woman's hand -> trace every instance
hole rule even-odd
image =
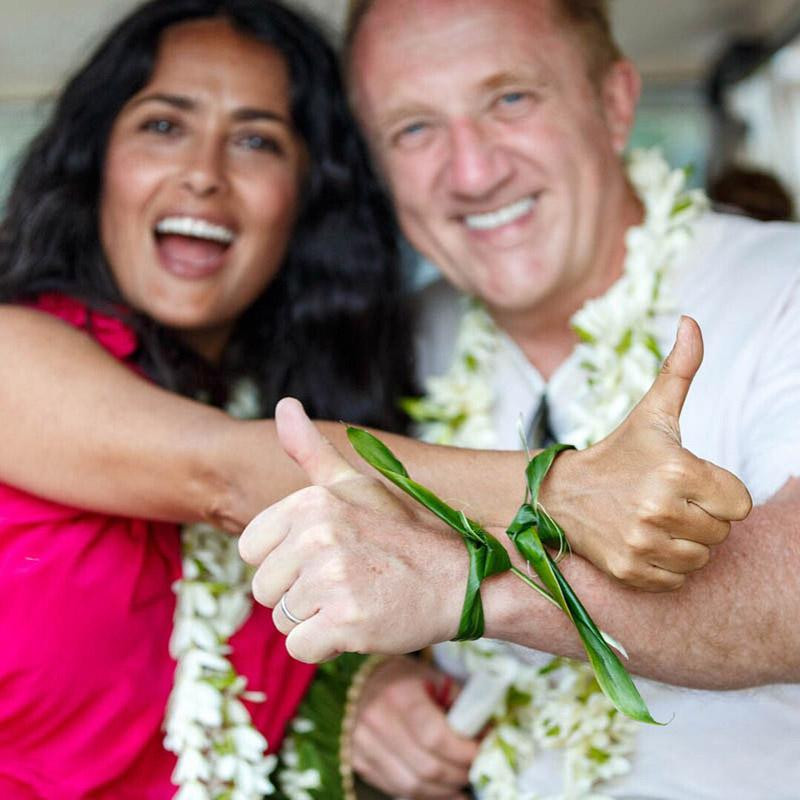
[[[448,725],[444,708],[436,700],[451,701],[450,693],[446,676],[434,668],[410,657],[392,657],[379,666],[371,676],[363,690],[352,736],[352,764],[355,771],[363,780],[391,796],[419,800],[466,800],[464,788],[468,783],[469,769],[478,749],[477,742],[457,736]]]

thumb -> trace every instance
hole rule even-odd
[[[680,320],[675,343],[671,351],[665,360],[659,374],[642,402],[650,409],[674,418],[676,431],[678,429],[678,421],[692,382],[702,362],[703,356],[703,343],[701,330],[697,322],[690,317],[683,315]]]
[[[306,414],[302,404],[296,399],[287,397],[280,400],[275,409],[275,419],[278,437],[284,450],[304,471],[312,484],[321,485],[329,485],[359,475],[324,436]]]

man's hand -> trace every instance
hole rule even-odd
[[[477,753],[478,745],[475,741],[460,737],[448,726],[444,710],[430,696],[446,685],[444,674],[412,658],[395,657],[382,664],[369,679],[360,701],[352,741],[352,761],[355,771],[366,781],[390,796],[399,796],[409,800],[466,799],[463,789],[467,784],[470,766]]]
[[[467,578],[468,558],[461,540],[420,508],[418,513],[391,493],[379,481],[356,472],[318,431],[296,400],[284,399],[278,404],[275,416],[279,437],[286,452],[304,469],[312,485],[293,494],[259,514],[243,533],[239,545],[241,555],[249,564],[260,565],[252,581],[255,600],[273,609],[274,625],[288,636],[286,647],[300,661],[320,662],[343,652],[407,653],[456,635]],[[302,623],[298,625],[286,616],[280,602],[283,595],[286,609]]]
[[[584,451],[564,453],[558,458],[544,486],[542,500],[549,512],[563,527],[574,550],[611,575],[628,585],[653,591],[676,589],[684,583],[687,574],[704,566],[710,557],[710,547],[722,543],[729,533],[731,520],[743,520],[751,509],[751,499],[745,486],[730,472],[693,455],[681,445],[679,418],[686,396],[703,357],[702,337],[696,321],[683,317],[674,347],[650,390],[620,426],[604,440]]]

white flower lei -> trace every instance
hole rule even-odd
[[[504,646],[487,640],[456,644],[469,671],[498,670],[513,677],[508,694],[493,714],[494,729],[483,741],[469,776],[484,800],[603,800],[592,788],[631,770],[628,757],[634,752],[636,724],[617,712],[600,690],[588,664],[558,657],[541,669],[515,659]],[[628,177],[645,207],[644,223],[627,231],[627,252],[621,278],[601,297],[588,301],[570,320],[580,339],[574,360],[584,377],[567,411],[569,432],[563,441],[586,448],[612,431],[648,390],[663,360],[653,328],[657,316],[675,311],[669,272],[691,239],[690,225],[708,208],[702,191],[685,191],[686,170],[671,170],[658,150],[635,150],[629,158]],[[487,312],[473,300],[460,321],[453,364],[445,374],[426,380],[426,395],[405,405],[412,417],[421,421],[417,434],[428,442],[480,448],[494,446],[492,372],[500,334]],[[562,793],[545,796],[518,788],[518,777],[540,749],[564,749],[564,783]]]
[[[171,779],[179,788],[175,800],[258,800],[275,790],[269,778],[277,762],[276,755],[266,755],[267,741],[255,728],[242,700],[264,701],[264,694],[246,691],[246,678],[238,675],[228,657],[231,651],[229,639],[247,619],[251,611],[250,570],[239,557],[236,538],[207,524],[194,524],[183,527],[181,542],[183,577],[172,586],[177,598],[170,652],[177,663],[173,688],[167,706],[164,746],[179,758]],[[227,411],[236,417],[250,418],[258,415],[257,391],[248,381],[237,386]]]

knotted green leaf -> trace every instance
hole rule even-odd
[[[412,480],[402,464],[380,440],[362,429],[348,427],[347,434],[352,446],[363,459],[390,481],[412,497],[462,536],[469,558],[469,568],[464,602],[456,640],[478,639],[484,634],[484,616],[480,592],[482,581],[492,575],[507,571],[511,568],[510,558],[502,544],[487,532],[476,522],[467,518],[463,512],[455,510],[428,489]]]
[[[546,549],[544,545],[555,546],[566,540],[563,530],[538,502],[541,485],[557,455],[568,447],[563,445],[555,445],[538,454],[529,462],[526,472],[530,502],[522,505],[507,532],[519,552],[533,568],[551,597],[575,626],[601,689],[619,711],[639,721],[657,725],[627,671],[611,648]]]

